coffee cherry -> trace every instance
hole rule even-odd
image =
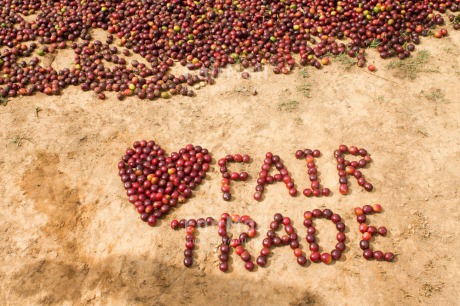
[[[344,251],[346,247],[344,243],[345,242],[338,242],[335,247],[336,247],[336,249],[342,252]]]
[[[294,255],[297,257],[301,256],[302,254],[302,250],[298,248],[297,247],[294,251]]]
[[[226,262],[222,262],[219,264],[219,268],[222,272],[226,272],[228,269],[228,263]]]
[[[321,261],[326,264],[330,264],[332,261],[332,256],[328,253],[322,253],[321,256]]]
[[[367,231],[369,234],[373,235],[377,234],[377,229],[373,226],[368,226]]]
[[[357,216],[357,221],[360,223],[365,223],[366,221],[366,215],[362,214],[364,215],[361,215]]]
[[[245,262],[245,266],[246,270],[251,271],[254,269],[254,263],[250,261],[246,261],[248,262]]]
[[[388,253],[385,253],[384,257],[385,261],[390,262],[394,260],[394,254],[390,252],[386,252]]]
[[[304,266],[307,262],[307,260],[305,256],[298,256],[297,259],[297,263],[302,266]]]
[[[360,243],[360,248],[363,250],[365,250],[369,248],[369,241],[365,240],[361,240]]]
[[[336,249],[334,249],[331,253],[332,259],[337,260],[339,260],[341,257],[341,251]]]
[[[179,228],[179,222],[178,220],[175,220],[171,221],[171,225],[170,223],[171,228],[175,230]]]
[[[295,154],[295,157],[299,159],[304,157],[305,155],[304,156],[304,151],[301,150],[297,150]]]
[[[372,206],[368,205],[364,205],[362,209],[365,215],[366,214],[370,214],[374,211],[373,210]]]
[[[372,207],[374,212],[379,213],[382,211],[382,206],[379,204],[373,204]]]
[[[315,251],[311,253],[310,258],[311,261],[316,263],[320,261],[321,259],[321,254],[319,252]]]
[[[267,256],[259,256],[256,261],[257,265],[263,267],[265,267],[267,262],[266,257]]]
[[[383,260],[384,258],[384,253],[380,251],[374,251],[373,254],[373,258],[379,261]]]
[[[231,199],[231,194],[228,192],[224,192],[223,195],[223,199],[226,201],[230,201]]]
[[[192,257],[187,257],[187,255],[184,259],[184,264],[186,267],[190,267],[193,263],[193,261]]]
[[[367,232],[362,235],[362,239],[368,241],[371,239],[372,235],[369,233]]]
[[[369,249],[367,249],[363,251],[363,256],[365,259],[369,259],[368,260],[373,258],[373,252]]]

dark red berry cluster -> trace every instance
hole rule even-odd
[[[339,178],[340,187],[339,188],[340,193],[344,195],[348,194],[348,181],[347,176],[352,175],[356,178],[359,185],[363,187],[367,191],[372,191],[373,187],[371,183],[367,182],[362,174],[358,169],[365,167],[367,163],[371,161],[371,157],[370,156],[365,149],[361,148],[359,149],[355,146],[348,147],[345,145],[340,145],[338,150],[334,150],[334,156],[337,161],[337,167]],[[344,154],[348,153],[357,156],[363,157],[358,161],[354,161],[350,162],[344,158]]]
[[[181,228],[185,228],[186,233],[185,242],[186,240],[185,246],[186,248],[184,252],[184,265],[189,268],[193,263],[193,250],[195,246],[195,237],[194,233],[196,227],[201,227],[210,226],[214,225],[214,220],[211,216],[205,219],[203,218],[196,219],[198,220],[193,219],[185,220],[186,219],[177,220],[173,220],[170,225],[172,229],[176,230]]]
[[[304,214],[304,226],[307,227],[307,231],[306,240],[309,244],[309,248],[312,252],[310,256],[310,260],[316,263],[321,261],[326,264],[330,264],[332,261],[332,259],[339,260],[342,254],[345,249],[345,244],[346,236],[344,232],[345,230],[345,224],[341,222],[341,218],[339,214],[335,214],[329,209],[325,209],[322,211],[319,209],[315,209],[312,211],[306,211]],[[313,218],[324,218],[333,222],[336,226],[336,228],[339,232],[336,236],[338,242],[333,250],[329,253],[326,252],[320,253],[320,247],[316,240],[316,229],[313,225]]]
[[[267,258],[270,253],[270,247],[276,247],[282,245],[288,245],[294,250],[294,254],[297,259],[297,263],[302,266],[306,264],[307,260],[302,251],[299,247],[298,236],[291,224],[291,221],[289,217],[284,217],[279,213],[274,214],[274,220],[270,224],[270,229],[267,233],[267,237],[262,241],[263,247],[261,251],[260,250],[260,255],[257,259],[257,264],[262,267],[266,266],[267,262]],[[280,237],[276,234],[276,229],[277,231],[282,224],[287,234]]]
[[[381,204],[375,204],[373,205],[366,205],[361,208],[359,207],[355,208],[354,211],[357,217],[357,221],[360,223],[359,228],[360,231],[363,235],[359,245],[363,252],[363,257],[367,259],[375,259],[380,261],[385,260],[389,262],[393,261],[394,257],[394,254],[390,252],[383,253],[382,251],[372,251],[370,248],[370,241],[373,236],[377,235],[386,236],[387,234],[387,230],[385,227],[381,227],[377,228],[373,226],[368,226],[366,223],[366,215],[374,213],[380,213],[382,209]]]
[[[129,200],[136,208],[142,220],[146,222],[151,226],[155,226],[158,219],[169,212],[171,207],[175,207],[178,203],[184,203],[191,195],[192,191],[205,177],[211,161],[211,156],[207,150],[199,146],[194,146],[190,144],[169,156],[165,156],[165,151],[153,141],[147,141],[143,140],[134,142],[133,148],[128,148],[118,165],[119,175],[129,198]]]
[[[228,263],[230,246],[234,249],[236,254],[245,262],[244,266],[248,271],[252,271],[254,267],[254,263],[252,262],[250,253],[244,249],[244,245],[249,239],[254,237],[257,233],[256,228],[256,222],[246,215],[240,216],[236,214],[230,215],[227,213],[223,213],[218,223],[218,234],[222,239],[222,243],[220,247],[221,254],[219,256],[220,263],[219,268],[223,272],[228,271]],[[227,230],[232,224],[238,224],[239,222],[248,226],[248,230],[240,234],[238,238],[230,239]]]
[[[319,150],[304,149],[306,150],[298,150],[295,154],[296,158],[300,159],[304,157],[307,163],[307,167],[310,183],[311,181],[311,189],[307,188],[303,190],[303,194],[308,197],[312,196],[318,197],[322,195],[327,197],[330,193],[329,187],[322,189],[318,180],[317,171],[315,163],[314,158],[320,157],[321,153]]]
[[[297,64],[319,68],[330,63],[328,55],[354,57],[359,67],[365,67],[367,49],[374,44],[381,58],[408,58],[424,36],[430,35],[434,28],[447,23],[442,14],[449,12],[449,19],[455,29],[460,29],[458,14],[450,14],[460,11],[460,2],[456,0],[347,1],[267,0],[240,1],[220,0],[195,1],[189,0],[94,0],[76,1],[0,0],[0,47],[4,46],[0,61],[0,97],[14,97],[42,92],[46,94],[59,95],[63,89],[79,85],[83,91],[93,90],[101,100],[105,98],[105,92],[116,92],[119,100],[135,95],[142,99],[168,98],[178,94],[194,96],[189,87],[204,82],[212,85],[222,68],[238,62],[242,68],[257,71],[269,69],[276,73],[288,74]],[[55,69],[33,55],[43,56],[69,46],[74,50],[74,66]],[[171,68],[175,62],[194,73],[173,74]],[[105,41],[93,40],[93,34],[97,29],[108,36]],[[441,38],[448,35],[446,28],[434,31],[434,37]],[[130,61],[127,56],[133,53],[141,57],[144,64],[136,60]],[[248,78],[249,74],[246,70],[241,77]]]
[[[277,181],[283,181],[288,189],[291,196],[297,196],[297,190],[294,186],[294,183],[291,178],[289,174],[287,169],[281,161],[279,155],[274,155],[269,151],[265,156],[264,163],[261,168],[261,172],[259,173],[259,177],[257,181],[256,191],[254,195],[254,199],[258,201],[262,199],[262,193],[266,184],[271,184]],[[280,172],[272,176],[268,174],[273,165]]]
[[[242,163],[250,163],[250,156],[246,155],[236,154],[234,155],[227,155],[225,158],[219,159],[218,164],[220,167],[220,171],[223,177],[221,190],[223,193],[223,199],[226,201],[230,201],[231,197],[230,188],[230,180],[236,181],[240,180],[241,181],[246,181],[249,176],[247,172],[234,172],[230,173],[227,167],[227,163],[231,162]]]

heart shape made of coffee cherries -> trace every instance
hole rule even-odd
[[[190,196],[197,185],[201,184],[206,175],[211,161],[211,156],[207,149],[189,144],[178,152],[174,152],[169,156],[165,156],[165,151],[153,141],[147,141],[143,140],[134,142],[133,148],[128,148],[118,164],[119,175],[127,194],[129,202],[134,205],[142,220],[152,226],[156,225],[158,219],[165,215],[170,211],[171,207],[175,207],[179,203],[185,203]]]

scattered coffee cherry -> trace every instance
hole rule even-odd
[[[246,263],[245,261],[245,266],[246,270],[251,271],[254,269],[254,263],[251,261],[247,261]]]
[[[369,249],[369,247],[370,245],[368,240],[361,240],[360,243],[360,247],[363,251]]]
[[[367,249],[363,251],[363,256],[364,258],[369,260],[373,258],[373,252],[369,249]]]
[[[184,264],[186,267],[190,267],[193,263],[193,260],[191,256],[186,256],[184,259]]]
[[[372,206],[368,205],[364,205],[362,209],[364,214],[370,214],[374,211],[373,210]]]
[[[366,222],[366,215],[382,212],[382,208],[380,204],[374,204],[372,205],[364,205],[362,208],[358,207],[353,210],[357,216],[357,220],[359,224],[359,230],[362,234],[363,232],[362,239],[359,244],[360,247],[363,251],[363,257],[369,260],[371,259],[375,259],[380,261],[383,260],[390,262],[394,260],[394,254],[390,252],[384,253],[381,251],[372,251],[370,248],[370,242],[373,236],[379,235],[383,236],[387,236],[387,229],[384,227],[379,227],[378,230],[375,226],[367,225]]]
[[[300,150],[296,151],[295,155],[298,159],[305,158],[307,165],[307,171],[311,185],[311,189],[309,188],[304,189],[303,194],[308,197],[312,196],[318,197],[322,195],[327,197],[330,193],[330,190],[327,188],[322,189],[319,183],[317,174],[318,174],[315,163],[314,158],[320,157],[321,153],[319,150],[304,149],[306,150]]]
[[[223,198],[226,202],[231,200],[230,185],[230,180],[237,181],[246,181],[249,176],[247,172],[234,172],[230,173],[228,172],[227,163],[231,162],[244,163],[249,163],[251,158],[247,155],[236,154],[234,155],[228,155],[224,158],[219,159],[218,164],[220,167],[220,171],[222,174],[223,179],[222,182],[221,190],[223,193]]]
[[[304,266],[307,262],[307,258],[304,256],[301,256],[297,257],[297,263],[302,266]]]
[[[260,252],[260,256],[257,258],[256,262],[259,266],[264,267],[267,262],[267,258],[270,252],[270,247],[277,247],[283,245],[289,245],[293,249],[296,260],[299,265],[303,266],[308,262],[302,251],[299,247],[298,236],[294,228],[291,224],[291,221],[289,217],[284,217],[280,214],[276,213],[273,218],[273,220],[270,224],[270,229],[267,233],[267,238],[264,239],[262,243],[263,247]],[[280,237],[275,232],[282,226],[283,226],[286,233],[287,234]]]
[[[243,79],[248,79],[250,76],[251,75],[247,72],[243,72],[241,75]]]
[[[321,261],[321,254],[317,251],[313,251],[310,256],[310,260],[313,262],[317,263]]]
[[[364,213],[362,209],[363,208],[358,207],[354,209],[355,214],[358,216],[363,214]]]
[[[387,234],[387,229],[384,227],[380,227],[378,230],[378,234],[382,236],[386,236]]]
[[[379,204],[373,204],[372,207],[373,211],[377,213],[380,213],[382,210],[382,206]]]
[[[220,271],[224,272],[228,271],[228,263],[226,262],[221,262],[219,265],[219,267]]]
[[[257,182],[256,191],[254,195],[254,199],[258,201],[262,200],[262,193],[265,189],[265,185],[273,183],[277,181],[283,181],[287,187],[288,191],[291,196],[296,196],[298,193],[290,176],[287,169],[281,161],[280,157],[278,155],[274,155],[269,151],[265,156],[264,163],[261,168]],[[268,173],[273,166],[280,172],[272,176]]]
[[[345,145],[340,145],[338,150],[334,150],[334,156],[337,161],[337,168],[339,176],[339,192],[344,195],[348,194],[348,177],[352,176],[356,178],[359,185],[363,187],[367,191],[372,191],[373,187],[372,183],[367,182],[362,174],[358,169],[363,168],[372,160],[370,156],[365,149],[359,149],[355,146],[348,147]],[[344,158],[344,154],[349,154],[362,157],[359,161],[354,161],[350,162]]]
[[[245,269],[252,271],[254,267],[254,264],[251,260],[251,256],[249,252],[244,249],[244,245],[249,239],[254,237],[257,234],[256,229],[256,222],[246,215],[240,216],[236,214],[230,215],[227,213],[223,213],[218,223],[219,230],[219,234],[222,238],[222,242],[220,249],[221,253],[219,257],[222,263],[219,267],[221,271],[226,272],[228,269],[228,260],[229,258],[228,253],[230,249],[229,246],[234,249],[235,253],[245,262]],[[241,233],[237,239],[231,239],[227,233],[227,229],[231,223],[235,224],[242,223],[249,227],[248,231]],[[222,265],[223,262],[226,265]]]
[[[358,215],[357,218],[358,223],[365,223],[366,221],[366,215],[362,214],[364,215]]]
[[[211,160],[211,156],[207,150],[199,146],[188,145],[177,152],[173,152],[170,156],[166,156],[164,150],[153,141],[147,141],[143,140],[134,142],[133,148],[128,148],[118,165],[119,173],[120,178],[126,190],[129,202],[133,204],[135,208],[140,215],[140,219],[152,226],[157,225],[157,220],[168,213],[172,207],[174,207],[179,203],[184,203],[191,195],[196,186],[200,184],[206,176]]]
[[[381,251],[374,251],[373,254],[373,258],[379,261],[382,261],[384,258],[384,253]]]
[[[171,221],[171,225],[170,223],[171,228],[175,230],[179,228],[179,222],[178,220],[175,220]]]
[[[321,261],[326,264],[330,264],[332,262],[332,258],[331,254],[327,253],[322,253],[321,256]],[[337,252],[339,251],[337,250],[333,250]],[[339,257],[340,259],[340,256]]]
[[[329,209],[325,209],[322,211],[318,209],[314,209],[313,211],[306,211],[304,214],[304,226],[307,227],[307,233],[306,240],[309,244],[312,251],[310,258],[312,261],[316,263],[320,261],[327,264],[331,263],[332,259],[336,260],[340,259],[342,251],[345,249],[345,244],[346,236],[344,232],[345,228],[344,224],[341,222],[341,218],[339,214],[335,214]],[[319,246],[316,241],[316,229],[313,225],[313,218],[324,218],[330,220],[335,224],[338,231],[336,238],[340,244],[338,248],[334,249],[331,253],[319,253]]]
[[[394,254],[390,252],[386,252],[388,253],[385,253],[384,257],[385,261],[390,262],[394,260]]]

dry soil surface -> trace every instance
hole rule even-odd
[[[457,255],[460,244],[456,236],[459,230],[460,142],[460,33],[451,31],[451,35],[443,39],[425,38],[411,65],[393,68],[387,66],[395,60],[379,60],[375,50],[369,50],[369,61],[379,68],[375,73],[355,67],[349,69],[337,59],[322,70],[295,68],[290,75],[275,76],[270,72],[251,73],[251,80],[242,79],[239,73],[223,72],[215,85],[201,88],[193,98],[175,96],[168,100],[144,101],[134,98],[120,102],[112,95],[105,101],[98,100],[94,93],[68,87],[58,98],[39,95],[13,99],[5,106],[0,106],[0,242],[0,303],[6,305],[52,304],[63,305],[168,305],[172,304],[253,305],[409,305],[413,304],[454,305],[458,303],[459,261]],[[308,252],[302,220],[304,210],[327,207],[342,216],[347,226],[347,248],[342,259],[330,265],[310,263],[304,267],[298,266],[289,247],[274,248],[268,266],[247,273],[240,259],[232,255],[230,273],[221,273],[218,268],[218,236],[215,226],[200,231],[194,264],[190,269],[183,266],[184,232],[171,230],[168,223],[175,218],[217,217],[223,212],[249,214],[260,224],[259,235],[246,246],[253,255],[258,255],[271,218],[276,211],[290,217],[302,240],[302,248]],[[128,200],[118,176],[117,163],[127,147],[140,139],[156,140],[169,154],[190,143],[208,148],[215,158],[207,178],[187,203],[174,210],[153,229],[142,222]],[[300,190],[308,186],[305,161],[295,159],[294,152],[302,148],[321,149],[322,155],[317,161],[321,184],[334,192],[331,196],[322,198],[290,197],[282,182],[269,186],[261,203],[253,200],[255,178],[267,151],[281,156]],[[362,172],[375,188],[367,193],[352,178],[349,195],[341,196],[333,151],[342,143],[367,148],[374,161]],[[397,253],[397,260],[392,263],[369,261],[363,258],[358,245],[360,237],[353,207],[380,202],[385,211],[370,218],[373,225],[388,227],[389,235],[373,240],[373,248]],[[220,187],[220,173],[215,159],[235,153],[249,154],[254,161],[244,167],[253,177],[246,182],[232,184],[233,202],[223,202]],[[327,251],[334,247],[335,230],[332,224],[321,220],[316,222],[322,247]],[[47,62],[57,68],[69,66],[73,56],[70,49]],[[236,172],[242,165],[231,165]]]

